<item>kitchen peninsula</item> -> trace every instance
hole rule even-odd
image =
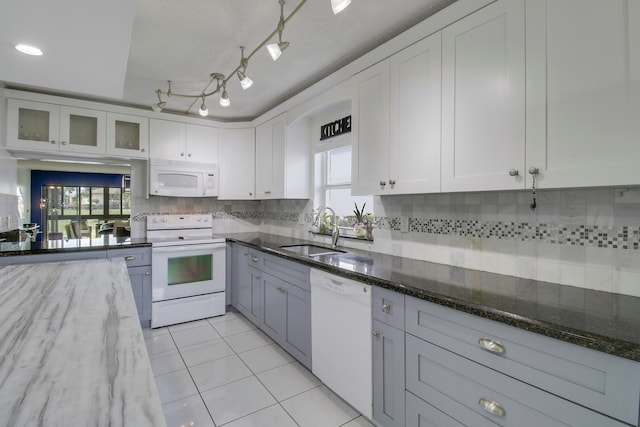
[[[165,422],[138,319],[125,261],[121,258],[6,266],[0,268],[0,426],[35,425],[143,425],[164,426]]]

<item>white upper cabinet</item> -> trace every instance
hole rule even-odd
[[[369,68],[354,76],[354,94],[352,100],[352,175],[351,189],[352,195],[361,195],[380,194],[386,191],[388,176],[389,118],[390,99],[389,94],[389,61],[385,60]]]
[[[390,122],[388,190],[389,194],[400,194],[434,192],[440,191],[441,117],[441,33],[439,32],[407,48],[390,58]]]
[[[183,160],[204,163],[218,163],[218,146],[219,132],[217,128],[210,127],[157,119],[150,119],[150,158],[173,160]]]
[[[256,150],[256,162],[255,167],[256,171],[255,194],[255,199],[280,199],[285,198],[285,161],[286,125],[285,116],[281,115],[257,127],[255,136]]]
[[[436,192],[440,190],[441,96],[441,33],[436,33],[355,76],[352,131],[353,135],[352,195],[373,195]]]
[[[7,147],[11,149],[50,152],[60,152],[98,155],[105,154],[106,140],[106,113],[102,111],[23,100],[9,98],[7,116]]]
[[[219,174],[220,180],[219,199],[228,199],[249,200],[255,198],[255,128],[247,128],[243,129],[220,129],[219,166]]]
[[[149,122],[148,118],[108,112],[107,115],[107,135],[106,150],[107,154],[122,157],[144,159],[148,158],[149,132]]]
[[[538,187],[575,187],[632,184],[640,184],[640,169],[637,162],[640,157],[640,2],[633,0],[527,0],[526,16],[527,51],[527,167],[537,167],[539,171]]]
[[[525,144],[525,79],[524,0],[499,0],[443,29],[442,34],[442,109],[442,177],[441,188],[443,192],[519,189],[524,188]]]

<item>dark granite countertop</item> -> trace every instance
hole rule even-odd
[[[229,240],[345,277],[355,279],[519,328],[631,360],[640,361],[640,298],[491,273],[387,255],[343,248],[349,252],[344,254],[316,256],[312,258],[283,250],[279,246],[304,243],[318,243],[299,239],[261,233],[237,233],[233,234],[219,234]]]
[[[0,257],[9,256],[28,255],[58,253],[113,249],[118,248],[127,248],[151,246],[151,243],[145,238],[115,237],[111,235],[105,235],[95,238],[70,239],[39,241],[32,242],[30,240],[18,242],[0,242]]]

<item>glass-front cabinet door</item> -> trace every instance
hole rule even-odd
[[[53,151],[58,151],[60,142],[59,138],[60,108],[58,105],[29,101],[12,99],[8,99],[7,124],[7,148]]]
[[[60,151],[80,153],[101,154],[105,154],[106,138],[106,113],[102,111],[85,109],[65,106],[60,106]]]
[[[107,154],[132,158],[148,158],[149,130],[149,123],[147,118],[115,113],[107,113],[107,144],[106,148]]]
[[[102,111],[23,100],[13,99],[8,99],[7,126],[7,148],[43,151],[57,151],[78,153],[105,154],[106,138],[106,113]]]

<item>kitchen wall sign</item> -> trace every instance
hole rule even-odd
[[[351,132],[351,115],[350,115],[343,118],[327,124],[321,126],[320,134],[320,141],[327,139],[343,134]]]

